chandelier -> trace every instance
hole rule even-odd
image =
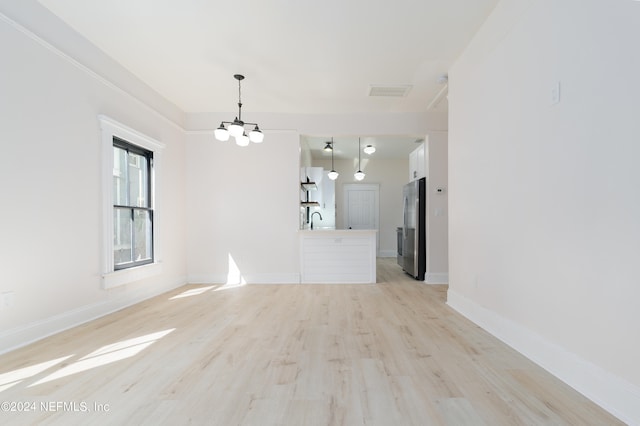
[[[238,113],[233,122],[222,121],[219,128],[214,131],[215,137],[220,141],[227,141],[230,136],[234,136],[237,145],[242,146],[247,146],[250,142],[259,143],[263,142],[264,136],[257,123],[251,123],[242,121],[241,112],[242,105],[241,98],[241,82],[245,77],[239,74],[235,74],[234,77],[238,82]],[[248,137],[244,128],[245,125],[256,126],[250,131]],[[227,124],[228,128],[224,126]]]

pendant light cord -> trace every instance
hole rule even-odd
[[[239,111],[238,114],[238,118],[241,122],[242,121],[241,116],[241,109],[242,105],[241,100],[241,79],[238,79],[238,86],[239,84],[238,91],[238,99],[239,97],[238,104]]]
[[[332,138],[331,144],[332,150],[332,171],[335,170],[334,167],[334,151],[333,136]]]

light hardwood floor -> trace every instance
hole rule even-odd
[[[0,411],[0,424],[120,425],[180,425],[191,424],[224,425],[613,425],[621,423],[588,400],[446,306],[446,286],[421,285],[401,272],[393,259],[379,259],[377,285],[250,285],[234,288],[215,286],[187,286],[15,351],[0,357],[0,399],[22,413]]]

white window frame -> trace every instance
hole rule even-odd
[[[102,245],[103,249],[102,264],[102,289],[108,289],[160,274],[162,270],[160,245],[157,236],[160,225],[160,213],[158,207],[158,190],[161,162],[161,154],[166,145],[104,115],[98,115],[101,130],[102,158],[103,232]],[[154,262],[149,264],[119,270],[115,271],[113,253],[114,249],[113,242],[113,142],[114,136],[129,143],[153,152],[154,163],[150,178],[152,187],[151,205],[154,210],[153,243]]]

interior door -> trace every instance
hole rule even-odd
[[[347,229],[374,229],[379,231],[379,185],[377,184],[344,184],[344,227]],[[379,232],[376,234],[377,246],[377,250],[379,250]]]

